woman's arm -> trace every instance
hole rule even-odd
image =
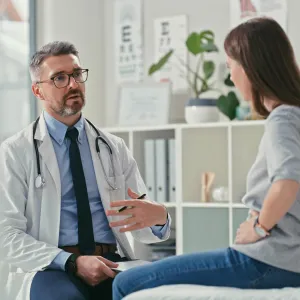
[[[259,218],[259,223],[269,230],[274,227],[289,210],[292,206],[297,197],[297,192],[299,191],[300,173],[300,124],[299,111],[291,107],[278,107],[269,117],[266,123],[265,140],[265,153],[269,178],[271,186],[263,202]]]
[[[285,179],[283,180],[279,180],[273,183],[264,201],[262,209],[259,215],[259,223],[262,225],[268,230],[272,229],[289,210],[293,204],[296,199],[296,196],[299,189],[299,184],[296,180]]]
[[[266,160],[266,165],[270,184],[266,196],[263,201],[258,220],[260,224],[268,230],[274,227],[280,220],[291,208],[297,197],[297,192],[299,191],[300,173],[300,118],[299,113],[293,107],[278,107],[267,119],[263,144]],[[262,238],[254,231],[254,217],[241,224],[237,232],[236,243],[252,243]]]

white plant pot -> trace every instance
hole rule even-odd
[[[185,119],[187,123],[192,124],[208,122],[215,122],[219,121],[219,111],[216,105],[216,100],[214,99],[190,99],[187,103],[185,107]]]

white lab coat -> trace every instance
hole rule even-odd
[[[42,173],[46,182],[44,188],[36,189],[35,184],[35,179],[37,175],[36,161],[33,143],[33,124],[3,143],[0,149],[0,293],[2,300],[29,300],[32,280],[37,271],[41,271],[49,265],[60,251],[58,247],[61,201],[61,194],[60,175],[54,149],[42,114],[34,137],[38,142]],[[138,193],[144,193],[146,189],[137,167],[136,163],[126,146],[123,140],[110,134],[99,131],[112,148],[117,184],[120,189],[112,191],[106,181],[95,147],[96,133],[86,121],[85,126],[90,147],[98,186],[104,208],[108,210],[110,201],[128,198],[126,189],[130,187]],[[144,243],[152,243],[168,239],[170,232],[170,227],[162,240],[155,236],[150,228],[146,228],[132,232],[133,237],[137,240]],[[99,141],[101,155],[106,173],[112,176],[112,169],[108,150],[104,143]],[[115,236],[133,259],[134,255],[128,240],[127,234],[121,233],[113,229]],[[109,217],[109,220],[117,220],[118,217]],[[119,254],[123,256],[120,246],[118,245]]]

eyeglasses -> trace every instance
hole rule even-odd
[[[42,83],[49,82],[49,80],[53,81],[54,85],[58,88],[63,88],[69,85],[70,81],[70,77],[73,77],[76,83],[81,83],[85,82],[88,78],[88,69],[79,69],[77,70],[76,70],[72,73],[71,74],[61,73],[54,76],[47,80],[35,82],[38,83]]]

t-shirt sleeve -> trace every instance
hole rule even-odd
[[[265,152],[267,163],[268,174],[271,183],[284,179],[291,179],[300,182],[300,129],[299,131],[300,123],[300,114],[297,108],[297,112],[293,112],[293,108],[281,109],[280,107],[271,113],[266,122],[265,135]]]

